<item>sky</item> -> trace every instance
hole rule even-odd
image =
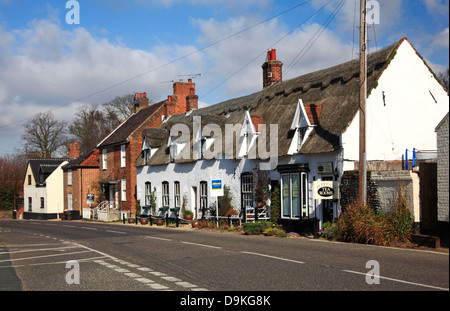
[[[78,0],[78,10],[67,0],[0,0],[0,154],[14,154],[20,146],[24,123],[38,113],[51,111],[58,120],[70,123],[82,105],[102,104],[118,96],[146,91],[152,102],[159,102],[173,93],[172,82],[193,78],[201,107],[262,90],[262,66],[269,48],[276,48],[278,60],[283,62],[283,81],[291,78],[358,58],[359,44],[359,0],[117,0]],[[407,37],[435,72],[443,72],[449,65],[449,0],[371,0],[369,16],[374,22],[368,27],[369,54]]]

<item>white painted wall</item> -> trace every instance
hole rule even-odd
[[[43,213],[58,213],[63,212],[64,208],[64,191],[63,172],[62,167],[69,162],[64,160],[53,172],[46,180],[47,196],[47,200],[45,208]]]
[[[404,40],[400,45],[394,58],[378,80],[378,86],[372,91],[367,100],[366,148],[367,154],[367,160],[400,160],[406,149],[427,150],[436,150],[435,127],[449,110],[449,97],[408,41]],[[346,160],[354,161],[359,159],[359,111],[342,137],[343,146]],[[353,170],[353,163],[346,164],[345,170]],[[385,98],[383,102],[383,91]],[[431,96],[430,91],[435,99]]]
[[[32,199],[32,213],[42,213],[49,214],[62,212],[64,208],[64,192],[63,173],[62,166],[68,163],[67,161],[63,161],[58,167],[46,180],[46,187],[37,187],[30,166],[28,167],[24,182],[24,211],[29,212],[28,201],[30,196]],[[32,175],[32,184],[28,186],[28,175]],[[41,197],[44,197],[44,208],[41,208]]]
[[[233,204],[236,210],[240,213],[241,207],[241,173],[252,172],[259,162],[254,160],[246,159],[236,160],[219,159],[215,160],[201,160],[191,163],[177,164],[171,163],[167,165],[137,167],[137,198],[143,206],[145,199],[145,182],[151,182],[151,188],[156,188],[157,202],[157,208],[162,207],[162,181],[169,181],[170,207],[174,207],[174,181],[180,182],[181,192],[181,200],[186,193],[188,200],[187,208],[193,211],[194,203],[194,194],[191,187],[197,187],[197,207],[200,207],[199,201],[200,195],[200,181],[207,181],[209,186],[211,178],[222,178],[225,186],[229,186],[232,194]],[[337,169],[340,177],[343,169],[342,156],[340,152],[333,153],[312,155],[303,155],[287,156],[280,158],[277,165],[303,163],[308,163],[310,168],[308,176],[308,207],[309,217],[316,217],[322,220],[322,212],[321,200],[314,200],[312,192],[313,186],[313,180],[321,180],[322,176],[317,173],[317,163],[324,162],[333,162],[333,166]],[[280,173],[274,170],[269,172],[269,178],[276,180],[280,180]],[[340,207],[338,203],[335,203],[335,218],[340,212]],[[216,198],[211,196],[208,191],[208,204],[215,202]]]

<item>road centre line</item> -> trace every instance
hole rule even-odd
[[[222,249],[222,247],[207,245],[205,244],[195,243],[183,241],[181,241],[181,243],[186,244],[195,245],[203,247],[213,248],[218,249]]]
[[[171,239],[156,237],[150,236],[146,236],[144,237],[158,240],[168,241],[172,241]]]
[[[381,279],[384,279],[396,282],[398,282],[412,285],[424,287],[441,290],[448,291],[449,291],[449,288],[445,288],[434,286],[418,283],[401,280],[397,279],[380,276],[377,276]],[[366,276],[367,274],[368,273],[364,273],[350,270],[343,270],[341,271],[345,272],[362,275]]]
[[[104,231],[113,233],[124,234],[128,234],[125,232],[111,230],[106,230]]]
[[[259,256],[266,257],[279,260],[291,262],[295,263],[304,264],[305,262],[298,261],[274,256],[263,254],[251,252],[241,251],[241,252],[245,254],[249,254]]]
[[[89,230],[98,230],[98,228],[85,227],[81,227],[81,228]]]

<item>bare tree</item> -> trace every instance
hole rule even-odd
[[[37,113],[31,120],[24,124],[25,133],[22,136],[22,145],[25,154],[33,154],[38,157],[43,159],[50,158],[58,154],[58,152],[62,150],[67,139],[66,132],[65,123],[56,120],[52,112],[48,112],[44,113]]]
[[[124,120],[130,115],[134,112],[134,97],[133,93],[128,95],[118,96],[113,99],[110,101],[103,104],[104,107],[107,113],[113,114],[117,116],[120,120]]]
[[[447,67],[446,71],[438,73],[438,77],[447,90],[449,90],[449,67]]]
[[[112,131],[116,127],[120,124],[119,118],[114,112],[110,111],[102,112],[97,105],[93,105],[89,106],[85,105],[85,106],[80,107],[69,127],[69,131],[75,138],[80,145],[80,150],[82,154],[86,153],[94,149],[98,143]]]

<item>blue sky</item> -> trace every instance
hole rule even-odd
[[[283,73],[286,79],[357,58],[358,44],[359,0],[314,0],[310,1],[246,0],[78,0],[80,7],[80,24],[66,24],[66,0],[0,0],[0,154],[12,153],[19,144],[24,122],[37,113],[51,110],[59,120],[70,122],[78,108],[86,104],[101,104],[117,96],[137,92],[146,92],[155,103],[172,94],[172,81],[187,79],[190,74],[202,73],[194,78],[201,107],[221,101],[259,91],[262,87],[261,66],[265,59],[265,51],[273,47],[277,49],[277,58],[284,62]],[[380,23],[369,27],[369,52],[373,52],[397,41],[406,36],[434,70],[440,72],[449,66],[449,0],[378,0],[380,11]],[[333,18],[327,27],[323,28],[328,18]]]

